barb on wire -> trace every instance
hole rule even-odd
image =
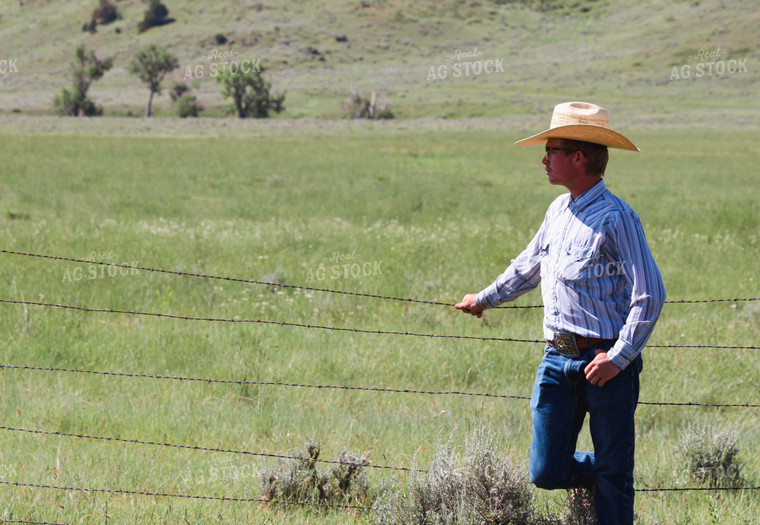
[[[328,389],[362,391],[414,394],[476,396],[501,399],[530,400],[530,396],[513,395],[458,391],[430,391],[406,388],[401,389],[382,387],[369,387],[338,385],[311,384],[287,382],[219,379],[134,373],[130,373],[63,368],[43,367],[24,365],[10,365],[0,364],[0,369],[9,369],[56,372],[89,374],[120,377],[171,380],[183,382],[217,383],[243,385],[295,387],[318,389]],[[653,402],[639,401],[639,405],[712,407],[717,408],[760,408],[760,404],[754,404],[744,403],[740,404],[685,402]]]
[[[20,428],[4,426],[0,426],[0,430],[19,432],[41,435],[50,435],[62,437],[73,437],[83,439],[88,439],[146,445],[159,446],[200,451],[217,452],[290,460],[303,460],[304,458],[296,456],[292,456],[270,453],[218,448],[214,448],[199,446],[174,444],[170,443],[121,438],[104,436],[96,436],[84,434],[70,433]],[[312,461],[329,464],[350,465],[380,469],[413,472],[411,471],[424,472],[412,468],[391,466],[375,465],[370,463],[316,459]]]
[[[109,313],[146,316],[194,321],[237,323],[252,323],[269,325],[286,326],[344,332],[390,335],[396,335],[437,338],[529,343],[538,343],[545,344],[545,340],[475,336],[391,331],[339,327],[257,319],[214,318],[185,316],[181,315],[126,310],[93,308],[44,302],[0,299],[0,303],[32,305],[99,313]],[[649,345],[650,348],[685,348],[708,349],[760,349],[758,346],[695,345]]]
[[[303,290],[372,298],[452,307],[454,303],[398,297],[322,288],[271,282],[198,273],[170,270],[126,264],[116,264],[100,261],[48,255],[0,249],[0,253],[88,264],[94,265],[111,266],[120,268],[140,270],[149,272],[227,281]],[[689,300],[666,300],[665,303],[674,304],[682,304],[732,302],[760,301],[760,297],[753,297],[749,298],[732,298]],[[502,305],[495,308],[502,309],[530,309],[543,308],[543,305]]]
[[[110,489],[75,487],[59,486],[29,483],[24,483],[16,481],[0,481],[1,484],[20,487],[39,488],[69,491],[117,494],[142,495],[156,497],[165,497],[202,500],[275,504],[297,506],[311,506],[327,508],[355,509],[362,510],[370,510],[370,508],[359,505],[351,505],[305,502],[296,502],[284,500],[269,500],[265,498],[243,498],[222,496],[188,495],[161,492],[143,491],[120,489]]]

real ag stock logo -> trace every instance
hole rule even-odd
[[[452,64],[441,64],[437,66],[430,65],[427,80],[437,80],[444,79],[448,77],[454,78],[475,76],[479,76],[483,74],[504,73],[503,63],[504,59],[467,60],[465,59],[478,58],[481,54],[476,46],[472,51],[464,51],[461,49],[457,49],[450,55],[446,55],[446,58],[456,61]]]
[[[138,261],[124,262],[120,264],[111,262],[115,257],[112,251],[101,253],[92,250],[85,260],[93,263],[86,266],[77,266],[65,269],[62,282],[78,282],[84,280],[103,279],[107,277],[113,278],[118,276],[139,275]]]
[[[319,281],[323,281],[327,279],[334,280],[342,278],[350,278],[354,279],[382,274],[382,260],[359,262],[355,262],[359,257],[355,250],[350,253],[345,253],[335,252],[331,255],[322,259],[330,264],[320,263],[317,267],[307,269],[306,282]]]
[[[716,50],[711,50],[699,49],[695,54],[688,57],[689,59],[700,60],[694,66],[693,72],[691,64],[674,65],[671,71],[670,80],[679,80],[692,78],[700,78],[705,77],[712,78],[714,74],[718,76],[722,76],[728,74],[747,73],[746,58],[738,59],[722,59],[721,47]]]
[[[198,64],[194,66],[187,66],[185,71],[184,80],[192,80],[198,78],[203,78],[207,73],[210,77],[214,78],[221,74],[226,74],[228,71],[234,75],[241,73],[245,74],[262,72],[261,63],[261,58],[255,59],[246,58],[241,60],[233,57],[241,53],[235,52],[234,47],[227,51],[221,52],[217,49],[213,49],[208,55],[204,55],[200,58],[209,64]]]

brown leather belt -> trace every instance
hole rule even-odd
[[[575,334],[563,334],[555,333],[555,340],[546,340],[547,344],[552,347],[561,354],[570,357],[578,357],[582,351],[605,342],[611,341],[610,339],[606,339],[580,336]]]

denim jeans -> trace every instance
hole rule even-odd
[[[531,402],[533,425],[529,467],[532,482],[539,488],[552,489],[579,487],[595,487],[595,499],[597,518],[600,525],[622,524],[629,525],[633,523],[634,490],[633,483],[634,455],[634,416],[639,394],[639,377],[642,367],[642,361],[640,356],[602,387],[593,386],[585,380],[584,367],[593,360],[597,349],[608,350],[612,343],[591,347],[578,358],[565,358],[547,344],[544,357],[538,369]],[[577,439],[587,411],[594,452],[576,451]]]

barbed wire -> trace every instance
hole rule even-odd
[[[192,272],[187,272],[140,266],[123,263],[118,264],[75,258],[40,254],[0,249],[0,253],[80,263],[146,271],[156,273],[162,273],[180,276],[184,276],[268,286],[338,294],[415,303],[452,307],[455,303],[416,299],[331,289],[273,282]],[[749,298],[736,298],[666,300],[665,304],[685,304],[731,302],[743,302],[760,301],[760,297],[751,297]],[[500,305],[496,309],[530,309],[543,308],[543,305]]]
[[[245,498],[222,496],[194,495],[188,495],[172,493],[121,489],[112,489],[73,487],[0,480],[0,484],[19,487],[40,488],[57,490],[100,493],[138,495],[157,497],[165,497],[202,500],[254,503],[277,504],[295,506],[308,506],[371,511],[371,507],[356,505],[307,502],[296,502],[284,500],[269,500],[265,498]],[[760,490],[760,486],[744,486],[740,487],[666,487],[633,489],[637,492],[643,493],[666,492],[711,491],[751,491]]]
[[[317,459],[263,452],[256,452],[240,450],[205,447],[201,446],[174,444],[170,443],[121,438],[106,436],[98,436],[83,434],[20,428],[4,426],[0,426],[0,430],[34,434],[97,440],[156,446],[200,451],[228,453],[289,460],[310,461],[328,464],[347,465],[389,470],[412,472],[426,472],[406,467],[375,465],[368,462],[360,462],[329,460]]]
[[[357,329],[257,319],[231,319],[183,316],[178,315],[113,309],[100,309],[41,302],[0,299],[2,303],[35,305],[91,312],[150,316],[195,321],[242,323],[254,323],[361,333],[427,337],[534,343],[545,343],[541,340],[436,334]],[[201,382],[296,387],[322,389],[333,389],[441,395],[458,395],[529,400],[530,397],[498,394],[452,391],[431,391],[412,389],[307,384],[265,381],[246,381],[125,373],[72,369],[9,365],[0,365],[0,368],[83,373],[112,376]],[[253,280],[168,270],[125,264],[114,264],[88,260],[1,250],[2,253],[98,265],[119,267],[153,272],[295,289],[452,307],[453,303],[414,299]],[[347,505],[269,500],[265,498],[239,498],[222,496],[188,495],[136,490],[71,487],[4,481],[0,481],[4,485],[71,491],[137,495],[237,502],[250,502],[365,510],[371,509],[360,505]],[[241,454],[302,461],[309,458],[268,453],[205,447],[91,435],[38,430],[0,426],[2,430],[149,445],[217,452]],[[699,491],[727,491],[760,490],[760,486],[748,487],[673,487],[643,488],[634,490],[643,493]],[[756,404],[740,404],[677,402],[638,402],[642,405],[759,408]],[[685,304],[754,301],[760,300],[754,297],[746,298],[687,300],[667,300],[671,304]],[[679,348],[760,349],[755,346],[669,345],[647,345],[654,348]],[[335,464],[346,464],[383,469],[426,472],[406,467],[385,466],[362,463],[322,460],[318,459],[314,461]],[[59,523],[0,519],[0,523],[34,523],[56,525],[64,525]],[[507,305],[498,308],[526,309],[541,308],[544,305]]]
[[[4,519],[0,518],[0,524],[9,523],[21,523],[25,524],[46,525],[70,525],[66,523],[47,522],[20,520],[12,520]]]
[[[328,508],[355,509],[360,510],[370,510],[370,507],[358,505],[350,505],[309,502],[296,502],[284,500],[269,500],[265,498],[244,498],[221,496],[195,495],[187,495],[172,493],[118,489],[89,488],[60,486],[30,483],[24,483],[16,481],[0,481],[0,484],[20,487],[39,488],[70,491],[117,494],[139,495],[157,497],[166,497],[203,500],[275,504],[297,506],[310,506]]]
[[[522,400],[531,400],[530,396],[500,394],[458,391],[429,391],[420,389],[332,385],[267,381],[219,379],[137,373],[132,373],[63,368],[0,364],[0,369],[8,369],[57,372],[89,374],[131,378],[141,378],[167,380],[186,382],[215,383],[260,386],[274,386],[363,391],[412,394],[474,396],[505,399]],[[639,401],[638,405],[708,407],[715,408],[760,408],[760,404],[738,403],[731,404],[725,403],[675,402],[653,402]]]
[[[301,323],[255,319],[218,318],[186,316],[181,315],[114,309],[104,309],[35,301],[0,299],[0,303],[31,305],[57,308],[88,312],[147,316],[180,320],[214,322],[237,323],[249,323],[317,329],[332,331],[388,335],[398,335],[420,337],[475,340],[507,342],[536,343],[546,344],[545,340],[513,338],[424,333],[375,330],[317,325]],[[758,346],[698,345],[684,345],[664,344],[658,345],[648,344],[648,348],[680,348],[703,349],[760,349]]]
[[[760,486],[741,486],[739,487],[679,487],[657,488],[645,488],[635,489],[636,492],[646,493],[659,492],[676,492],[699,491],[744,491],[742,490],[753,491],[760,490]]]
[[[193,321],[236,323],[250,323],[307,328],[312,329],[372,334],[397,335],[438,338],[468,339],[494,341],[536,343],[545,342],[540,340],[474,336],[438,334],[430,334],[409,332],[373,330],[354,328],[337,327],[290,322],[253,319],[216,318],[187,316],[150,312],[94,308],[43,302],[0,299],[0,303],[21,304],[60,308],[87,312],[108,313],[148,316]]]
[[[451,303],[397,297],[375,294],[363,293],[297,285],[223,276],[211,275],[201,273],[177,271],[126,264],[116,264],[99,261],[91,261],[83,259],[37,254],[0,249],[0,253],[26,256],[56,260],[116,267],[139,270],[156,273],[162,273],[180,276],[196,277],[208,279],[285,288],[304,290],[380,299],[445,306],[455,306]],[[534,306],[529,306],[521,308],[534,308]]]

